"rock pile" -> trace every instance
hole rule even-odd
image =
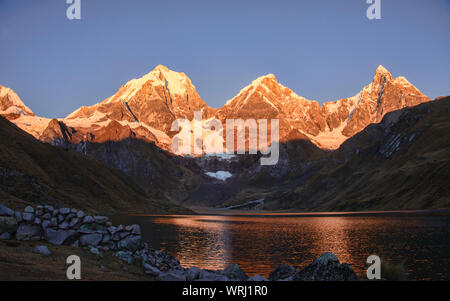
[[[0,239],[34,240],[43,240],[55,245],[69,245],[92,248],[105,251],[116,251],[116,256],[127,261],[133,261],[133,256],[137,256],[146,246],[142,243],[141,230],[139,225],[123,226],[125,225],[113,226],[108,217],[104,216],[96,216],[86,215],[83,211],[71,208],[63,208],[57,209],[51,206],[45,205],[40,205],[35,208],[29,206],[25,208],[23,212],[14,211],[0,204]]]
[[[34,208],[30,206],[26,207],[23,212],[14,211],[0,204],[0,239],[35,240],[43,240],[55,245],[70,245],[87,248],[94,254],[103,257],[102,251],[112,251],[116,257],[130,264],[141,263],[144,273],[165,281],[268,281],[264,276],[256,275],[249,278],[237,264],[233,264],[222,270],[215,271],[199,269],[195,267],[187,268],[182,267],[179,261],[168,253],[150,248],[147,243],[142,242],[142,235],[140,226],[136,224],[127,226],[122,225],[113,226],[108,217],[86,215],[83,211],[69,208],[61,208],[57,209],[47,205],[41,205]],[[310,265],[298,271],[294,267],[287,265],[281,265],[271,273],[269,279],[273,281],[292,281],[317,280],[321,281],[332,280],[358,280],[350,265],[344,263],[340,264],[336,256],[331,253],[324,253]],[[45,246],[37,246],[33,252],[49,256],[52,252]]]

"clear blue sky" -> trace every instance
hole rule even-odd
[[[258,76],[269,73],[275,74],[280,82],[302,96],[322,102],[352,96],[371,80],[377,65],[382,64],[396,76],[404,75],[423,92],[432,98],[450,94],[450,0],[381,0],[381,20],[370,21],[366,17],[366,0],[257,1],[245,0],[179,0],[154,1],[82,0],[82,20],[69,21],[66,17],[66,0],[0,0],[0,84],[14,89],[28,106],[37,114],[48,117],[63,117],[79,107],[96,103],[115,93],[120,86],[130,79],[142,76],[159,64],[187,74],[196,86],[201,96],[210,106],[219,107]]]

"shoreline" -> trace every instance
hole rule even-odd
[[[316,212],[303,212],[287,210],[274,211],[256,210],[246,210],[224,209],[198,208],[189,208],[196,213],[194,214],[127,214],[129,213],[121,214],[116,214],[116,216],[124,215],[127,216],[142,216],[167,217],[196,216],[200,215],[217,216],[237,216],[274,217],[278,216],[289,217],[322,217],[365,216],[403,216],[407,215],[412,216],[445,216],[450,215],[450,209],[437,209],[415,210],[389,210],[369,211],[365,211],[323,212],[318,211]]]

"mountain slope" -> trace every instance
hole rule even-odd
[[[173,71],[164,66],[160,65],[140,78],[131,80],[119,89],[115,94],[101,102],[92,106],[80,108],[62,120],[58,120],[61,126],[60,130],[48,119],[37,117],[22,103],[15,93],[13,98],[24,108],[20,114],[13,115],[4,113],[8,111],[18,111],[11,101],[2,101],[2,114],[35,137],[47,142],[78,144],[84,142],[102,143],[106,141],[120,141],[126,138],[135,138],[154,143],[163,149],[170,151],[172,138],[177,133],[171,131],[172,122],[176,119],[192,120],[194,111],[201,111],[203,120],[216,118],[224,124],[226,119],[279,119],[280,127],[280,141],[285,142],[295,137],[305,137],[320,148],[327,149],[336,149],[346,140],[362,130],[369,124],[380,122],[384,115],[389,112],[429,101],[429,99],[403,77],[394,78],[382,65],[378,66],[372,81],[353,97],[345,98],[330,102],[326,102],[321,105],[316,101],[305,99],[278,82],[275,76],[271,74],[260,77],[244,88],[221,108],[217,109],[210,108],[200,97],[190,79],[183,73]],[[46,131],[47,124],[50,128]]]
[[[2,116],[9,120],[25,131],[32,135],[39,140],[41,134],[45,130],[51,120],[46,118],[40,117],[35,115],[31,109],[26,106],[15,92],[11,89],[0,85],[0,116]]]
[[[276,189],[266,198],[265,209],[293,209],[320,211],[388,210],[401,209],[417,209],[450,208],[450,188],[448,181],[450,174],[450,97],[445,97],[431,102],[389,113],[382,119],[381,123],[371,125],[345,142],[339,150],[331,153],[323,160],[310,163],[319,167],[318,171],[306,177],[301,184],[288,191],[275,193]],[[295,182],[299,177],[290,177],[289,182]]]
[[[192,120],[194,111],[203,111],[205,116],[214,111],[205,104],[198,94],[195,87],[184,73],[175,72],[164,66],[160,65],[149,73],[138,79],[131,80],[119,89],[116,94],[93,106],[80,108],[65,118],[64,122],[68,127],[72,127],[83,133],[90,132],[92,142],[103,142],[95,132],[96,128],[107,128],[114,121],[124,127],[128,127],[134,131],[140,131],[147,140],[154,141],[165,149],[169,147],[171,135],[170,131],[172,123],[175,119],[180,118]],[[118,137],[115,141],[121,140]]]
[[[380,123],[388,113],[425,103],[430,100],[403,77],[394,78],[383,66],[378,66],[372,81],[355,96],[321,104],[304,98],[278,82],[273,74],[260,77],[244,88],[221,108],[212,109],[201,99],[192,83],[184,73],[178,73],[160,65],[143,77],[129,81],[112,96],[93,106],[80,108],[64,119],[38,119],[11,90],[1,93],[8,96],[1,99],[3,112],[19,112],[15,114],[3,114],[10,120],[42,141],[97,158],[108,165],[125,173],[151,198],[168,200],[181,204],[216,206],[237,204],[264,198],[266,208],[298,208],[309,210],[313,208],[296,200],[299,194],[304,200],[317,193],[314,203],[317,208],[332,208],[338,200],[321,191],[323,187],[329,187],[333,194],[348,199],[344,193],[353,187],[352,183],[333,179],[338,176],[347,177],[351,160],[342,159],[342,149],[370,125]],[[204,156],[193,158],[173,156],[170,152],[171,139],[176,133],[170,130],[172,121],[181,117],[192,121],[194,111],[202,111],[203,120],[216,118],[224,123],[228,119],[280,119],[280,160],[275,166],[261,166],[258,162],[258,156],[241,156],[225,159]],[[371,172],[367,162],[385,163],[371,157],[353,164],[363,167],[365,175]],[[345,172],[328,177],[341,163]],[[347,183],[337,191],[332,188],[343,182]],[[220,173],[228,178],[219,179],[213,176]],[[355,176],[354,180],[358,182],[360,177]],[[29,118],[23,123],[22,118]]]
[[[143,190],[120,171],[109,167],[94,158],[38,141],[0,116],[0,198],[2,202],[13,207],[22,207],[28,204],[37,204],[41,203],[80,208],[92,212],[99,212],[111,214],[117,212],[162,213],[175,212],[186,212],[187,210],[166,202],[164,203],[148,196]]]

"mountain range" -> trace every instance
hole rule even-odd
[[[320,104],[316,101],[306,99],[279,83],[274,75],[270,74],[258,78],[219,108],[211,108],[201,98],[192,82],[186,75],[160,65],[141,78],[128,81],[113,95],[94,105],[80,108],[61,120],[36,116],[12,89],[0,86],[0,114],[38,140],[92,157],[122,172],[141,188],[145,194],[157,199],[183,205],[216,207],[233,206],[263,199],[262,209],[334,210],[405,209],[443,208],[449,206],[449,191],[442,179],[448,178],[449,139],[446,130],[448,126],[448,98],[432,101],[403,77],[394,77],[382,66],[378,67],[372,80],[354,96]],[[260,166],[257,155],[228,156],[216,154],[206,154],[194,158],[174,155],[170,150],[171,141],[176,133],[170,129],[175,118],[192,120],[195,111],[201,111],[204,120],[215,118],[223,122],[228,119],[280,119],[280,160],[275,166]],[[438,132],[444,139],[429,142],[422,136],[434,137]],[[433,174],[425,182],[419,182],[426,173]],[[434,150],[420,143],[434,144]],[[436,127],[437,120],[441,122],[440,127]]]
[[[40,140],[55,144],[63,142],[75,144],[85,141],[101,143],[107,141],[120,141],[127,137],[134,137],[154,143],[166,150],[170,150],[171,139],[175,133],[171,131],[172,122],[176,119],[193,119],[194,111],[201,111],[203,119],[215,118],[223,122],[227,119],[280,119],[280,141],[289,141],[298,137],[305,137],[321,149],[337,149],[345,140],[359,132],[369,124],[380,122],[386,113],[425,102],[430,100],[403,77],[394,78],[383,66],[378,66],[372,81],[354,96],[330,102],[325,102],[322,106],[316,101],[306,99],[279,83],[273,74],[261,76],[245,87],[233,98],[220,108],[216,109],[209,107],[201,98],[192,82],[185,74],[173,71],[164,66],[160,65],[139,79],[132,79],[118,89],[115,94],[99,103],[88,107],[81,107],[63,119],[52,120],[36,116],[20,99],[12,90],[0,86],[0,114]]]

